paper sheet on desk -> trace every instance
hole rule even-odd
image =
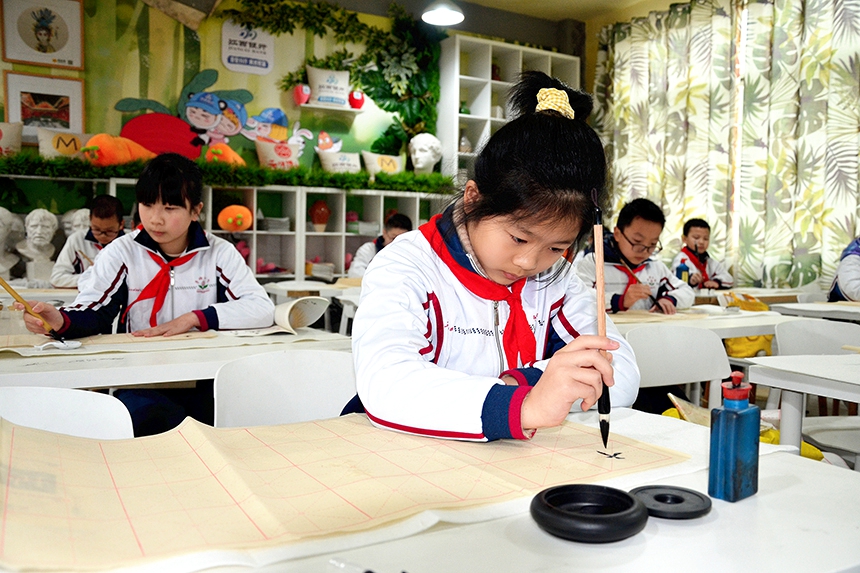
[[[130,334],[119,334],[103,335],[81,338],[82,346],[76,349],[52,349],[40,350],[33,346],[41,344],[51,339],[40,335],[16,335],[0,336],[0,352],[13,352],[23,356],[32,357],[43,356],[96,354],[118,352],[153,352],[199,348],[211,348],[282,343],[286,341],[297,343],[308,341],[322,341],[344,337],[338,334],[309,328],[296,329],[297,334],[262,332],[257,330],[241,331],[219,331],[193,332],[167,337],[135,337]]]
[[[612,433],[610,447],[624,452],[624,459],[610,459],[596,452],[603,449],[598,429],[571,423],[538,432],[531,441],[503,440],[486,444],[418,437],[374,428],[362,414],[333,419],[289,425],[246,428],[212,428],[188,419],[177,428],[164,434],[131,440],[101,441],[75,438],[17,426],[0,419],[0,467],[9,463],[0,474],[0,524],[0,565],[12,569],[101,569],[154,563],[152,570],[163,570],[167,558],[197,554],[175,570],[190,571],[225,563],[260,563],[342,549],[363,541],[399,538],[435,524],[441,514],[452,521],[480,521],[524,511],[535,492],[561,483],[588,483],[683,462],[689,456]]]

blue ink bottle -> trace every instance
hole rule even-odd
[[[731,376],[732,380],[721,384],[724,401],[723,407],[711,410],[710,458],[708,495],[715,498],[733,502],[749,497],[757,492],[760,430],[760,409],[749,402],[751,384],[742,382],[744,376],[743,372],[733,372]]]
[[[680,263],[676,269],[676,276],[685,283],[689,283],[689,267],[686,263],[686,259],[682,258]]]

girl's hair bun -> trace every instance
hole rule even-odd
[[[589,94],[570,87],[559,80],[539,71],[527,71],[522,73],[518,82],[511,89],[509,95],[509,104],[511,108],[513,117],[517,117],[534,112],[538,102],[538,92],[544,88],[555,88],[566,92],[571,107],[574,111],[576,120],[584,120],[590,115],[593,108],[592,98]]]

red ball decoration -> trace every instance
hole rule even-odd
[[[362,91],[355,90],[351,91],[348,97],[349,104],[352,108],[356,109],[360,109],[363,105],[365,101],[365,96]]]
[[[293,97],[295,102],[297,106],[303,105],[309,101],[311,96],[311,90],[309,86],[304,84],[301,84],[294,87],[293,92]]]

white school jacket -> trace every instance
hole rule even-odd
[[[227,241],[206,232],[195,221],[190,230],[191,239],[185,253],[198,252],[192,259],[173,269],[173,280],[163,306],[157,314],[157,324],[163,324],[185,313],[196,310],[202,311],[206,324],[201,324],[201,330],[257,328],[273,325],[274,305],[235,247]],[[72,304],[63,308],[66,323],[60,333],[72,338],[110,331],[114,318],[120,316],[119,330],[129,332],[150,327],[150,316],[155,301],[151,298],[134,304],[125,317],[125,308],[135,300],[161,268],[150,256],[152,252],[165,261],[156,244],[144,230],[137,230],[113,241],[102,250],[82,285],[83,289]]]
[[[348,278],[360,278],[364,276],[368,264],[381,248],[380,245],[382,237],[374,241],[370,241],[363,244],[358,248],[348,270]]]
[[[353,346],[358,394],[371,421],[381,427],[422,435],[480,441],[511,437],[523,438],[519,418],[522,399],[512,396],[519,388],[505,385],[498,377],[508,369],[502,345],[503,330],[509,316],[509,303],[492,301],[476,296],[460,282],[432,248],[420,229],[401,235],[374,257],[363,279],[361,299],[353,324]],[[597,334],[596,296],[570,271],[551,283],[529,279],[522,292],[523,307],[536,339],[536,363],[511,373],[523,386],[535,385],[553,352],[580,334]],[[607,336],[621,343],[613,358],[615,384],[610,390],[612,406],[630,406],[638,394],[639,374],[631,347],[608,319]]]
[[[702,283],[706,280],[715,280],[719,282],[721,288],[731,288],[733,285],[733,278],[724,265],[719,261],[710,256],[706,257],[705,265],[701,265],[700,259],[696,257],[694,253],[690,253],[685,248],[675,256],[671,266],[671,272],[677,276],[676,271],[682,260],[689,268],[689,274],[692,275],[698,272],[704,277]],[[701,283],[693,288],[701,288]],[[701,266],[705,266],[703,274]]]
[[[634,309],[648,310],[654,305],[650,299],[642,299],[633,304],[629,309],[623,306],[623,297],[629,287],[637,281],[649,285],[653,298],[671,297],[677,309],[691,308],[695,300],[695,294],[690,286],[673,275],[662,261],[650,258],[630,271],[618,258],[618,252],[614,247],[611,235],[606,240],[604,246],[604,277],[607,311],[616,312]],[[585,255],[577,266],[577,274],[589,286],[593,288],[596,282],[594,252]]]
[[[95,238],[90,230],[74,232],[67,237],[66,241],[55,262],[50,279],[51,285],[56,288],[74,288],[78,286],[78,281],[85,270],[89,268],[103,247]]]

